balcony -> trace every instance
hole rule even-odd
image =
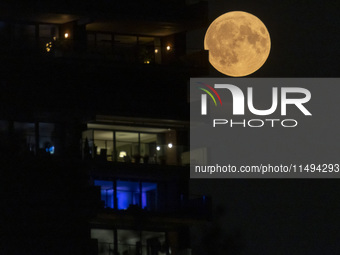
[[[168,165],[185,165],[189,162],[186,153],[188,150],[187,146],[175,145],[171,143],[167,144],[157,144],[131,142],[121,143],[117,142],[117,144],[121,144],[114,149],[114,140],[102,140],[98,139],[90,140],[82,140],[83,148],[83,159],[92,159],[98,161],[102,161],[122,163],[133,164],[145,164]]]
[[[127,218],[124,220],[128,221],[129,217],[140,216],[151,217],[153,221],[158,218],[156,216],[168,218],[190,218],[192,219],[209,218],[210,216],[211,201],[209,197],[200,195],[186,194],[179,194],[180,191],[175,183],[170,183],[166,184],[163,180],[145,181],[137,180],[133,181],[125,180],[118,177],[113,180],[95,180],[94,185],[100,189],[100,196],[102,213],[107,214],[113,214],[118,218]],[[169,185],[173,186],[169,191]]]
[[[87,123],[87,130],[83,131],[82,136],[82,150],[84,159],[93,159],[99,161],[103,161],[119,163],[161,165],[187,165],[189,161],[188,156],[186,152],[189,150],[188,146],[183,144],[187,142],[187,129],[188,123],[183,121],[160,120],[140,118],[115,117],[103,116],[97,116],[96,120]]]
[[[174,243],[173,239],[175,234],[164,231],[147,231],[125,230],[122,229],[112,230],[93,228],[91,230],[91,237],[93,241],[92,246],[93,244],[94,250],[98,251],[97,255],[112,255],[116,254],[135,255],[137,254],[142,255],[165,254],[179,254],[175,253],[181,250],[181,254],[191,254],[189,249],[180,249],[178,243]],[[112,241],[116,238],[116,244]]]

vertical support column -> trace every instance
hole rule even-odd
[[[178,164],[177,153],[177,135],[175,130],[169,130],[166,134],[166,140],[165,138],[166,144],[166,164],[172,165],[176,165]],[[169,144],[172,144],[172,146],[170,149]]]
[[[142,207],[142,183],[143,182],[139,181],[139,187],[140,191],[139,200],[139,204],[140,208],[144,209]]]
[[[116,140],[116,133],[117,132],[113,131],[113,161],[116,162],[117,162],[117,155]]]
[[[137,254],[142,255],[143,253],[143,247],[142,230],[140,230],[139,233],[140,234],[139,239],[139,244],[137,241],[136,247],[137,245],[136,249],[137,247]]]
[[[37,51],[39,50],[39,39],[40,37],[39,24],[36,24],[35,27],[35,39],[36,43]]]
[[[168,232],[165,232],[165,236],[166,250],[165,251],[166,255],[170,255],[169,249],[170,251],[169,247],[170,249],[169,241]]]
[[[97,49],[97,34],[95,31],[94,36],[94,45],[96,51]]]
[[[113,253],[114,255],[118,255],[118,232],[116,228],[113,229],[114,237],[114,249]]]
[[[141,153],[141,145],[140,132],[138,134],[138,155],[142,156]]]
[[[155,63],[157,64],[161,64],[162,62],[162,49],[161,42],[160,38],[156,38],[154,39],[155,59]]]
[[[115,37],[113,32],[111,35],[111,54],[112,54],[116,53],[114,52],[115,44]]]
[[[135,63],[139,63],[139,38],[140,37],[136,36],[136,40],[135,53]]]
[[[169,249],[168,250],[168,255],[170,252],[171,249],[171,254],[178,254],[179,251],[178,246],[179,248],[178,236],[178,232],[176,231],[168,231],[166,237],[167,237],[167,241]]]
[[[115,178],[113,182],[113,186],[114,192],[113,190],[114,194],[114,209],[118,210],[118,205],[117,190],[117,181]]]
[[[40,134],[39,129],[39,123],[37,120],[35,123],[35,147],[36,155],[38,155],[39,151],[39,144],[40,140],[39,138]]]
[[[95,148],[96,150],[95,146],[95,142],[94,131],[92,128],[91,132],[92,136],[92,143],[91,148],[92,146],[91,153],[92,159],[95,158],[96,153]]]

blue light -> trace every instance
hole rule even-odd
[[[146,192],[143,192],[142,195],[142,209],[145,209],[147,206],[147,199]]]
[[[101,200],[105,202],[105,208],[114,208],[114,199],[113,182],[111,181],[107,181],[95,180],[94,182],[95,186],[100,186],[101,188]]]
[[[130,192],[119,192],[118,190],[117,194],[118,204],[118,209],[121,209],[126,210],[129,206],[131,203],[131,197]]]
[[[48,147],[44,150],[47,152],[51,154],[54,154],[55,150],[55,147],[53,146],[49,147]]]
[[[117,180],[117,190],[116,194],[117,198],[117,209],[124,210],[128,209],[130,205],[138,205],[144,209],[151,209],[155,207],[156,201],[157,183],[142,183],[142,194],[141,194],[139,182],[133,181],[125,181]],[[114,208],[115,190],[114,192],[113,186],[114,186],[112,181],[97,180],[93,181],[95,186],[101,186],[101,200],[105,202],[105,208]]]

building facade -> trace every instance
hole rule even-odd
[[[199,1],[190,3],[183,1],[132,1],[128,2],[106,1],[69,2],[59,1],[44,4],[40,1],[19,1],[15,3],[2,3],[0,14],[0,55],[2,59],[0,85],[2,95],[0,116],[1,156],[4,201],[2,205],[8,220],[3,222],[4,230],[1,248],[3,254],[173,254],[190,254],[189,226],[205,223],[210,217],[210,199],[205,196],[195,196],[189,193],[189,138],[187,89],[188,79],[193,75],[203,75],[207,70],[206,55],[201,49],[187,49],[187,31],[205,26],[207,16],[206,3]]]

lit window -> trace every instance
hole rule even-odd
[[[118,209],[122,210],[126,210],[132,205],[136,205],[141,206],[142,209],[151,210],[156,210],[157,206],[157,183],[151,183],[135,181],[125,181],[117,180],[117,187],[115,192],[114,186],[112,181],[95,180],[94,182],[95,186],[101,186],[101,199],[105,204],[105,208],[114,208],[114,198],[117,193],[117,203]]]
[[[118,209],[121,209],[126,210],[131,205],[138,205],[140,204],[139,199],[140,201],[140,193],[139,182],[123,181],[117,181],[117,195]]]
[[[114,208],[114,194],[113,183],[112,181],[108,181],[96,180],[94,182],[95,186],[100,186],[101,188],[101,200],[104,201],[105,205],[105,208]]]

